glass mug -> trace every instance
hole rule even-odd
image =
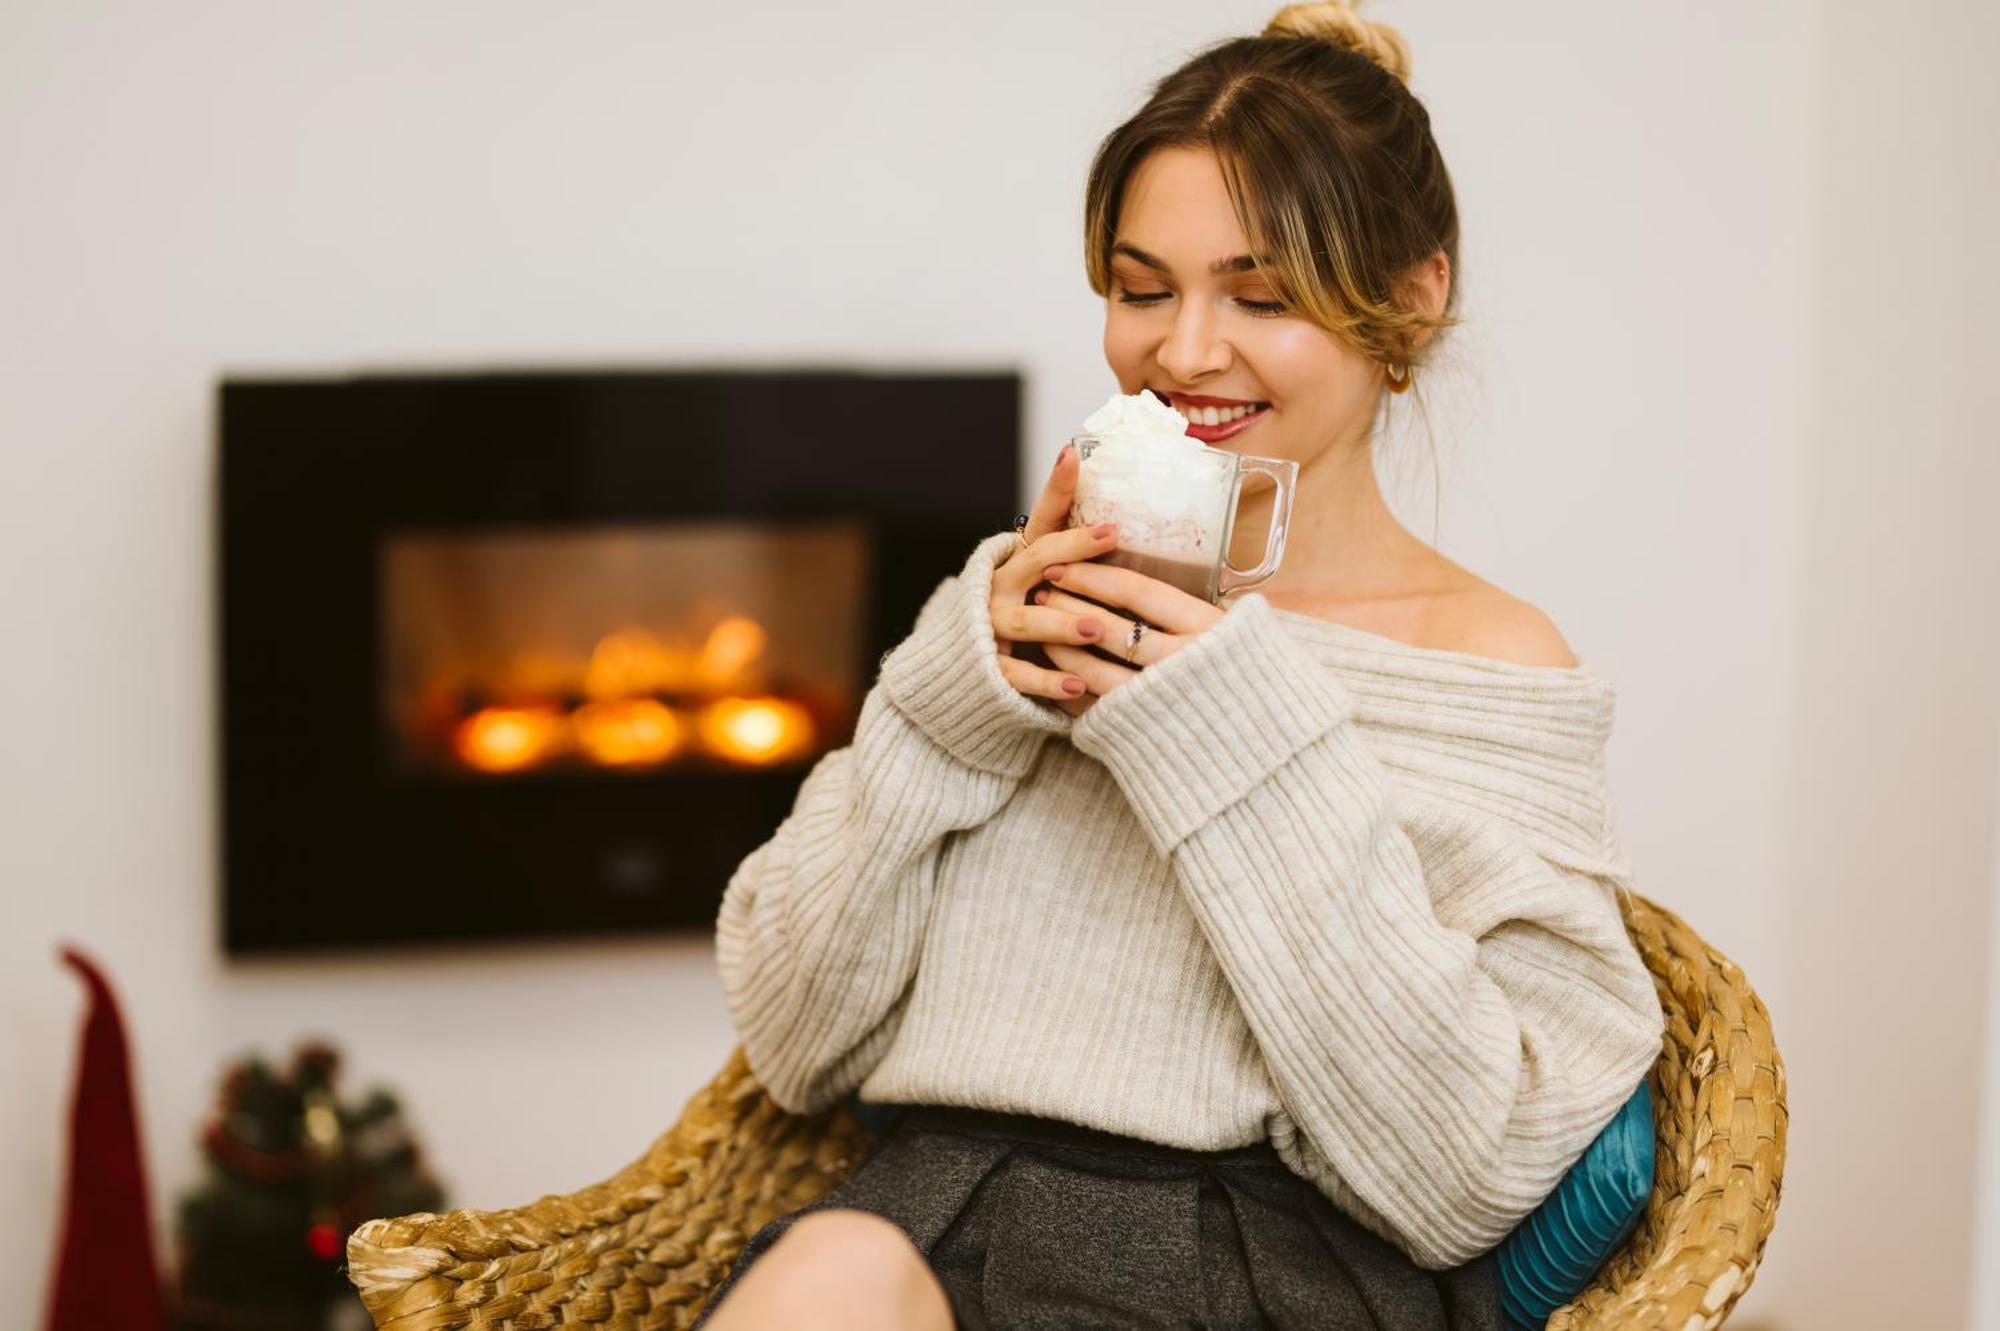
[[[1107,521],[1120,523],[1119,547],[1092,561],[1124,567],[1174,585],[1213,604],[1225,593],[1262,584],[1275,573],[1282,558],[1296,489],[1298,462],[1235,454],[1224,449],[1205,448],[1201,456],[1188,464],[1197,469],[1196,502],[1187,511],[1197,532],[1219,533],[1211,550],[1185,549],[1177,538],[1159,542],[1167,548],[1123,549],[1128,530],[1145,524],[1102,504],[1096,495],[1084,496],[1082,486],[1070,510],[1068,526],[1093,526]],[[1262,557],[1255,567],[1243,571],[1227,562],[1244,478],[1247,473],[1263,473],[1272,477],[1277,490]],[[1085,465],[1101,440],[1086,434],[1073,437],[1080,463]],[[1143,530],[1132,533],[1143,543],[1151,544]]]

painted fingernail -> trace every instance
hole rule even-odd
[[[1059,581],[1066,571],[1066,565],[1056,564],[1047,567],[1044,571],[1044,577],[1051,581]]]
[[[1067,458],[1074,448],[1074,444],[1065,444],[1058,454],[1056,460],[1056,466],[1060,467],[1061,463]]]
[[[1079,635],[1088,639],[1097,639],[1102,635],[1103,629],[1101,624],[1094,620],[1081,620],[1077,626]]]
[[[1046,604],[1049,593],[1046,589],[1036,590],[1032,598],[1036,604]]]
[[[1086,686],[1083,680],[1073,677],[1067,677],[1062,682],[1061,686],[1064,692],[1072,696],[1077,696],[1084,692]]]
[[[1112,536],[1116,529],[1115,524],[1105,523],[1092,528],[1090,535],[1094,538],[1101,540]]]

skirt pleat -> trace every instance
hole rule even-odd
[[[856,1175],[812,1203],[767,1224],[751,1237],[709,1304],[711,1310],[799,1216],[822,1209],[853,1208],[886,1217],[905,1231],[944,1287],[960,1331],[1055,1331],[1066,1328],[1310,1328],[1326,1331],[1504,1331],[1493,1254],[1452,1271],[1424,1271],[1391,1244],[1360,1226],[1282,1162],[1268,1142],[1217,1152],[1186,1151],[1050,1119],[975,1109],[909,1106]]]

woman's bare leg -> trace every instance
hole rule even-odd
[[[801,1216],[739,1279],[705,1324],[710,1331],[760,1331],[764,1328],[807,1328],[824,1331],[951,1331],[954,1322],[944,1290],[908,1236],[892,1222],[871,1213],[849,1208],[833,1208]]]

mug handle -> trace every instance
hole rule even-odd
[[[1298,463],[1294,461],[1239,455],[1239,496],[1242,472],[1261,472],[1273,477],[1277,491],[1267,535],[1266,549],[1261,560],[1252,570],[1239,570],[1229,563],[1225,553],[1220,573],[1217,597],[1232,591],[1261,584],[1274,574],[1282,558],[1294,499]]]

